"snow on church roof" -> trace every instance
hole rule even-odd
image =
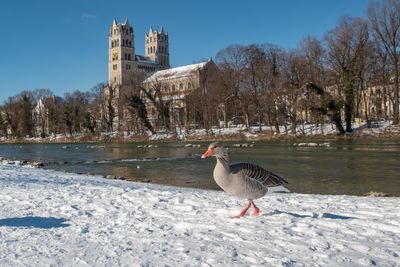
[[[179,67],[163,70],[158,71],[154,73],[145,80],[144,83],[154,82],[157,81],[169,79],[174,79],[189,76],[194,74],[199,70],[203,69],[210,61],[210,60],[203,62]]]

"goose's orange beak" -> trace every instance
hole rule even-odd
[[[208,148],[208,150],[200,157],[204,159],[205,158],[209,157],[213,155],[213,153],[212,149]]]

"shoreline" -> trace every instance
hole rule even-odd
[[[384,140],[400,140],[400,133],[394,132],[395,133],[390,132],[388,133],[381,133],[371,134],[357,133],[342,135],[333,134],[319,135],[301,135],[279,134],[274,135],[261,133],[254,136],[248,136],[244,134],[214,135],[190,136],[184,139],[182,139],[172,135],[164,138],[152,139],[151,136],[123,136],[119,135],[108,138],[104,138],[99,136],[85,135],[70,137],[65,136],[57,138],[30,138],[8,139],[0,140],[0,144],[61,144],[74,143],[78,144],[85,143],[137,143],[178,142],[201,142],[224,141],[304,141],[319,141],[328,140],[332,141],[341,140],[371,140],[375,139]]]

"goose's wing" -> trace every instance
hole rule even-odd
[[[265,187],[270,187],[279,186],[288,182],[284,179],[278,175],[266,170],[263,168],[257,165],[249,163],[238,163],[230,165],[231,171],[234,174],[241,174],[245,179],[249,179],[250,181],[258,183]]]

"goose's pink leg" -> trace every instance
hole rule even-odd
[[[248,210],[251,206],[251,202],[249,201],[245,208],[237,215],[232,217],[233,218],[240,218],[244,216],[247,212]]]
[[[260,210],[255,204],[253,201],[248,202],[251,203],[253,206],[254,210],[252,215],[255,216],[259,216],[260,214]]]

